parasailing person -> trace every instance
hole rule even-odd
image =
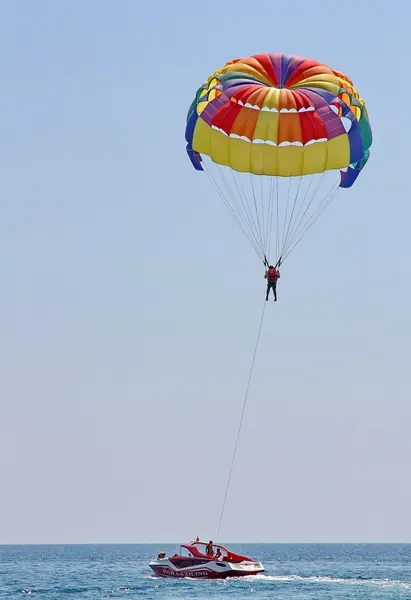
[[[268,301],[270,290],[272,289],[274,297],[274,301],[277,302],[277,292],[276,290],[277,282],[280,277],[280,273],[278,268],[271,265],[269,265],[267,270],[265,271],[264,278],[267,279],[266,301]]]

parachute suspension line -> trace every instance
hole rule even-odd
[[[332,194],[336,185],[334,183],[330,191],[326,193],[323,199],[308,219],[306,222],[304,218],[309,209],[312,204],[315,197],[322,184],[325,177],[325,173],[323,173],[300,220],[297,227],[294,227],[294,230],[285,249],[285,254],[289,254],[296,245],[296,240],[300,241],[305,234],[314,222],[318,219],[317,214],[322,214],[322,207],[328,206],[327,202],[330,194]],[[337,191],[338,189],[338,183],[337,185]]]
[[[242,185],[241,180],[237,171],[232,171],[232,175],[234,183],[241,201],[244,213],[244,219],[248,226],[250,232],[257,247],[258,247],[258,240],[257,227],[255,223],[253,215],[248,203],[246,194]]]
[[[259,325],[258,332],[253,355],[247,384],[240,419],[233,454],[225,491],[222,508],[215,539],[217,541],[219,534],[224,513],[227,497],[232,475],[239,440],[244,416],[254,367],[258,347],[264,318],[266,303],[264,298],[264,302]]]
[[[286,208],[284,215],[283,227],[282,234],[282,239],[280,247],[280,252],[282,255],[282,253],[284,246],[285,236],[286,222],[287,224],[288,211],[290,199],[291,193],[290,195],[291,189],[291,177],[289,177],[288,180],[288,190]]]
[[[222,169],[220,165],[216,165],[218,170],[221,178],[226,188],[229,197],[231,197],[233,204],[238,212],[237,216],[239,220],[242,224],[245,230],[248,223],[249,230],[248,233],[250,237],[252,237],[257,249],[258,247],[258,239],[248,221],[246,217],[242,212],[235,195],[233,191],[229,185]],[[243,205],[243,211],[244,209],[244,204],[240,193],[240,199]],[[240,220],[243,219],[243,221]]]
[[[300,176],[300,177],[296,194],[294,200],[293,206],[288,224],[288,225],[282,249],[282,253],[284,252],[284,248],[286,247],[291,225],[293,218],[297,201],[299,197],[299,192],[302,180],[302,176]]]
[[[228,201],[215,178],[211,172],[204,160],[204,168],[209,180],[216,189],[218,194],[230,213],[233,219],[238,225],[245,236],[249,241],[254,250],[259,258],[261,258],[259,251],[252,238],[249,233],[245,229],[230,205]]]
[[[205,161],[204,168],[208,177],[226,206],[235,222],[249,242],[256,254],[266,267],[272,264],[279,267],[327,207],[335,189],[328,190],[328,172],[314,174],[307,176],[284,177],[255,174],[228,169],[216,163]]]
[[[267,220],[268,225],[268,214],[266,220],[265,217],[264,205],[265,207],[264,198],[264,183],[263,170],[264,172],[263,163],[263,157],[261,153],[261,159],[260,164],[261,172],[259,176],[260,186],[260,197],[261,207],[262,229],[262,238],[264,249],[264,263],[266,267],[268,261],[267,254],[267,237],[265,233],[265,221]]]
[[[321,202],[318,208],[316,213],[313,214],[309,220],[305,225],[301,234],[294,242],[292,246],[288,249],[285,255],[284,260],[290,254],[320,217],[322,214],[331,203],[334,199],[338,193],[340,188],[338,183],[336,189],[327,195],[325,199]]]
[[[261,193],[261,204],[263,227],[263,235],[265,255],[265,263],[270,263],[270,247],[272,223],[271,217],[272,207],[272,200],[271,185],[266,185],[271,178],[267,180],[267,176],[263,175],[260,175]]]
[[[273,177],[269,177],[269,182],[270,180],[269,199],[268,222],[267,231],[266,245],[267,249],[267,256],[269,257],[271,253],[272,226],[273,216],[273,204],[274,200],[273,191]]]
[[[256,200],[254,193],[254,189],[252,186],[252,194],[248,188],[248,191],[244,191],[244,195],[246,199],[250,197],[250,200],[247,204],[249,208],[250,213],[253,217],[253,221],[255,224],[256,237],[261,238],[260,232],[261,232],[257,210],[255,210],[255,220],[254,217],[254,212],[252,209],[251,200],[251,196],[253,196],[254,209],[255,208]],[[264,264],[265,260],[265,250],[262,240],[261,243],[261,257]],[[242,186],[242,179],[239,174],[239,180]],[[250,181],[252,185],[252,176],[250,173]]]
[[[232,208],[229,203],[226,197],[211,172],[208,170],[205,164],[206,172],[209,177],[210,181],[213,183],[217,190],[218,194],[226,206],[232,217],[248,240],[259,257],[258,249],[254,244],[248,233],[245,229]]]
[[[261,207],[262,229],[262,238],[265,260],[266,258],[267,249],[266,240],[265,229],[264,208],[264,196],[263,177],[261,174],[260,179],[260,195]]]
[[[317,221],[318,220],[340,191],[340,187],[338,183],[336,187],[333,191],[331,191],[329,199],[324,199],[319,208],[316,214],[311,217],[311,222],[307,223],[304,230],[294,244],[293,247],[297,245],[306,234]],[[293,248],[290,249],[291,252]]]
[[[266,229],[265,222],[266,221],[268,226],[268,214],[266,220],[265,215],[264,205],[265,207],[264,198],[264,192],[263,161],[263,157],[261,154],[261,163],[260,167],[262,172],[258,175],[260,186],[260,190],[259,197],[260,195],[261,213],[261,237],[264,257],[263,262],[266,267],[268,261],[267,257],[267,238],[265,230]],[[253,187],[253,195],[255,198],[254,187]],[[251,180],[253,180],[253,175],[251,175]],[[257,219],[258,217],[258,210],[257,212]]]
[[[254,203],[256,213],[259,232],[259,235],[262,252],[263,256],[265,255],[264,250],[264,246],[261,232],[261,228],[258,210],[257,207],[256,195],[255,192],[253,180],[253,176],[250,172],[250,178]]]
[[[314,180],[315,175],[311,175],[309,185],[308,185],[302,202],[296,215],[294,223],[291,229],[290,236],[291,238],[294,234],[294,230],[295,224],[297,222],[298,218],[306,200],[312,184]],[[316,193],[316,190],[315,190],[309,202],[307,207],[302,216],[298,226],[297,229],[300,226],[304,219],[305,214],[307,213],[314,198]],[[319,186],[317,186],[317,191],[319,188]],[[324,177],[324,173],[322,177],[323,178]],[[321,185],[321,181],[320,184],[318,185]]]
[[[236,174],[238,182],[242,191],[242,194],[245,201],[245,204],[247,208],[252,221],[255,233],[256,239],[258,236],[258,228],[254,218],[254,216],[250,206],[247,198],[247,194],[244,189],[242,182],[242,178],[240,176],[239,172],[235,171]]]
[[[269,189],[269,205],[267,221],[268,221],[267,228],[267,234],[266,241],[267,253],[270,257],[271,245],[272,220],[273,197],[273,192],[272,177],[270,177],[269,182],[270,180]]]
[[[276,260],[277,264],[281,259],[280,254],[280,238],[279,217],[279,181],[277,175],[275,179],[276,181]]]

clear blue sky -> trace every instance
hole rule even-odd
[[[261,52],[286,52],[315,58],[350,76],[367,102],[374,138],[370,160],[353,189],[339,196],[282,270],[278,304],[269,303],[221,538],[230,541],[411,541],[410,416],[411,254],[409,185],[410,5],[396,0],[387,3],[277,2],[155,2],[88,0],[22,2],[17,0],[0,6],[1,91],[0,340],[0,543],[181,541],[196,535],[208,538],[216,529],[264,293],[263,269],[203,175],[193,170],[184,150],[185,114],[200,83],[228,60]]]

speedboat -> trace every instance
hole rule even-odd
[[[162,577],[173,577],[204,578],[211,579],[255,575],[264,572],[264,568],[262,564],[248,557],[233,553],[223,546],[219,545],[212,545],[212,554],[206,554],[207,543],[196,541],[180,545],[180,553],[169,557],[163,552],[159,553],[157,559],[150,562],[149,565],[156,575]]]

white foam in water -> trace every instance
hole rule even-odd
[[[370,585],[378,585],[388,587],[398,587],[411,590],[411,581],[406,581],[387,579],[382,579],[372,578],[368,579],[362,578],[343,578],[324,576],[302,576],[293,574],[287,575],[264,575],[262,574],[253,576],[253,580],[259,580],[283,582],[288,582],[297,581],[317,583],[338,583],[356,585],[361,585],[365,584]]]
[[[370,578],[345,578],[325,576],[302,576],[294,574],[282,575],[268,575],[261,574],[251,576],[241,577],[242,580],[246,579],[251,581],[260,582],[295,582],[297,581],[309,583],[330,583],[356,585],[372,585],[386,587],[394,587],[407,590],[411,590],[411,581],[401,581],[401,580]],[[145,575],[144,579],[153,579],[158,580],[158,578],[152,575]],[[226,584],[229,583],[229,580],[215,580],[218,582]],[[238,578],[233,579],[238,580]]]

